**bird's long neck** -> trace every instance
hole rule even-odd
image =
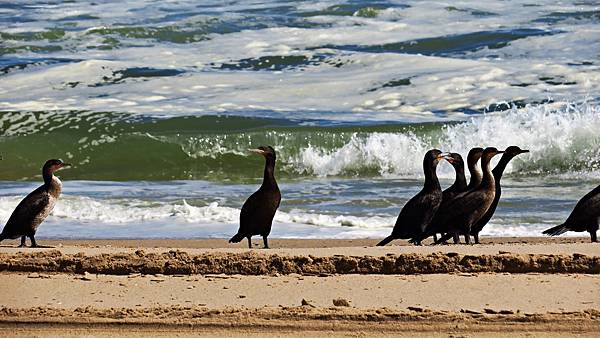
[[[490,162],[491,162],[491,157],[482,157],[481,162],[483,174],[483,177],[480,185],[482,188],[491,189],[495,189],[495,182],[494,175],[492,174]]]
[[[274,176],[275,164],[275,159],[274,159],[270,157],[266,157],[266,161],[265,165],[263,181],[262,186],[263,188],[270,189],[277,188],[277,184]]]
[[[49,170],[44,170],[43,173],[44,185],[47,191],[52,195],[56,197],[58,197],[60,194],[62,190],[62,184],[60,180],[52,174],[54,173]]]
[[[52,171],[46,169],[42,171],[44,172],[43,173],[44,185],[48,187],[52,185],[53,183],[53,178],[54,176]]]
[[[461,187],[465,187],[467,186],[466,179],[464,171],[464,166],[462,165],[458,165],[454,167],[455,169],[456,176],[455,177],[455,181],[453,185],[454,186]]]
[[[506,169],[507,165],[511,160],[513,157],[509,155],[505,154],[504,154],[496,166],[492,171],[495,181],[496,186],[497,188],[500,184],[500,180],[502,176],[505,169]]]
[[[476,188],[482,181],[482,175],[480,171],[478,170],[476,165],[477,161],[473,162],[469,162],[468,164],[468,168],[470,173],[470,178],[469,185],[468,183],[469,188]]]
[[[432,165],[432,164],[425,161],[423,164],[423,168],[425,176],[424,190],[430,191],[439,190],[441,191],[441,189],[437,175],[436,170],[436,165]]]

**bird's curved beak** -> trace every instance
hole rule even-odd
[[[266,154],[264,153],[266,152],[260,149],[248,149],[248,151],[254,153],[262,155]]]
[[[442,153],[437,156],[438,161],[439,160],[444,159],[451,163],[453,163],[453,161],[454,159],[452,158],[450,153],[446,152],[447,153]]]

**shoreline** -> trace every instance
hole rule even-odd
[[[127,248],[185,248],[212,249],[247,248],[246,240],[234,244],[228,243],[229,238],[201,238],[183,239],[177,238],[173,239],[167,238],[148,239],[126,238],[122,239],[116,238],[79,239],[65,238],[47,238],[41,237],[36,239],[41,245],[56,246],[79,246],[83,247],[108,246]],[[330,238],[314,239],[282,238],[269,238],[269,244],[272,249],[285,248],[320,248],[343,247],[373,247],[384,238],[367,238],[345,239]],[[482,244],[470,246],[480,246],[502,244],[557,244],[590,243],[589,236],[574,236],[556,237],[541,236],[537,237],[484,237],[480,238]],[[400,246],[405,247],[415,247],[406,240],[399,239],[389,243],[386,247]],[[0,248],[7,247],[17,247],[20,243],[18,239],[13,240],[5,240],[0,243]],[[262,241],[256,235],[253,239],[253,248],[262,248]],[[463,244],[457,245],[438,245],[433,247],[438,248],[467,246]],[[432,243],[430,237],[422,242],[426,248]]]

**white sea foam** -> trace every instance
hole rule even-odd
[[[216,201],[202,207],[189,205],[185,200],[172,203],[146,202],[139,200],[102,200],[77,196],[65,196],[56,206],[52,214],[53,219],[68,222],[119,224],[136,224],[159,221],[163,222],[194,223],[204,224],[219,223],[235,224],[239,222],[239,209],[220,205]],[[389,227],[394,222],[396,218],[375,216],[365,217],[311,213],[296,209],[289,212],[278,211],[275,217],[275,222],[290,224],[294,223],[317,226],[334,227],[383,228]],[[0,222],[5,223],[19,201],[19,197],[2,197],[0,201]]]
[[[297,158],[291,159],[301,171],[307,170],[319,176],[337,175],[362,169],[374,168],[383,176],[420,177],[422,174],[422,157],[427,150],[432,148],[461,153],[465,159],[470,148],[492,146],[502,149],[512,145],[517,145],[524,149],[529,149],[530,153],[519,156],[510,163],[507,169],[507,173],[515,172],[541,174],[568,174],[579,175],[586,172],[588,176],[598,178],[597,173],[600,166],[600,136],[597,132],[600,128],[600,106],[592,103],[578,104],[560,103],[537,105],[519,109],[515,108],[507,112],[492,113],[472,118],[464,123],[446,126],[437,134],[418,136],[412,133],[373,133],[365,135],[355,135],[344,146],[334,149],[322,149],[312,146],[303,149]],[[441,177],[451,177],[453,172],[450,166],[442,166],[440,172]]]

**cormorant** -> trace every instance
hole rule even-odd
[[[438,233],[445,233],[444,229],[449,227],[443,222],[446,221],[442,216],[447,214],[446,209],[457,195],[465,192],[473,190],[478,187],[482,180],[482,175],[476,164],[480,159],[484,150],[480,147],[475,147],[471,148],[467,156],[467,164],[470,175],[470,180],[468,185],[462,189],[462,191],[455,193],[452,197],[444,198],[430,226],[426,231],[427,234],[432,234],[434,237],[434,243],[438,244],[446,241],[449,238],[445,235],[441,237],[445,238],[443,241],[438,241],[435,234]],[[454,244],[459,244],[459,238],[458,234],[452,234]],[[411,240],[412,241],[419,242],[428,236],[419,236]],[[464,168],[463,170],[463,178],[464,176]],[[457,179],[459,174],[457,173]]]
[[[392,234],[377,244],[377,246],[383,246],[395,239],[407,239],[412,238],[423,232],[430,223],[442,200],[442,191],[436,173],[436,167],[440,160],[450,158],[449,154],[436,149],[432,149],[425,154],[423,162],[423,167],[425,178],[424,186],[422,190],[405,204],[400,213],[393,229]],[[413,244],[420,245],[420,241]]]
[[[0,236],[0,241],[4,239],[15,239],[21,236],[21,242],[20,247],[25,247],[26,237],[30,237],[31,247],[38,247],[34,237],[39,226],[52,211],[62,191],[62,183],[53,173],[66,166],[71,166],[57,159],[51,159],[46,162],[42,169],[44,184],[25,197],[17,206],[11,215]]]
[[[252,235],[262,235],[264,243],[264,248],[269,248],[267,238],[270,233],[274,216],[279,206],[281,199],[281,194],[274,176],[276,157],[275,150],[270,146],[261,146],[257,149],[249,149],[249,151],[262,155],[266,159],[263,182],[259,189],[248,198],[242,207],[240,217],[240,226],[237,234],[230,239],[229,243],[239,243],[243,238],[247,238],[249,248],[252,248],[251,239]]]
[[[470,245],[470,232],[471,228],[485,213],[489,208],[493,201],[495,193],[495,180],[490,168],[490,162],[493,156],[504,152],[492,147],[488,147],[484,151],[481,157],[481,163],[483,174],[483,178],[480,185],[476,188],[460,194],[448,204],[448,207],[439,214],[440,222],[434,225],[438,228],[433,228],[429,232],[440,232],[447,233],[437,243],[443,242],[451,237],[456,233],[465,235],[465,242]]]
[[[501,188],[500,181],[507,164],[516,156],[523,153],[528,153],[530,150],[523,150],[516,146],[511,146],[506,148],[500,160],[492,172],[495,182],[495,195],[492,204],[484,215],[471,229],[471,234],[474,238],[475,243],[479,245],[479,238],[478,234],[489,221],[495,212],[501,195]]]
[[[463,192],[467,190],[467,185],[464,170],[464,163],[463,159],[461,155],[457,153],[450,153],[448,160],[455,170],[455,180],[453,184],[442,192],[442,202],[439,207],[437,211],[443,210],[444,206],[448,204],[454,197]],[[437,235],[433,234],[434,243],[437,241]],[[435,217],[434,216],[434,221],[432,221],[432,225],[435,221]]]
[[[579,232],[588,231],[590,234],[591,242],[597,242],[597,236],[596,232],[599,228],[600,218],[600,185],[599,185],[579,200],[572,212],[564,223],[543,231],[543,234],[554,236],[562,234],[567,231],[572,231]]]

